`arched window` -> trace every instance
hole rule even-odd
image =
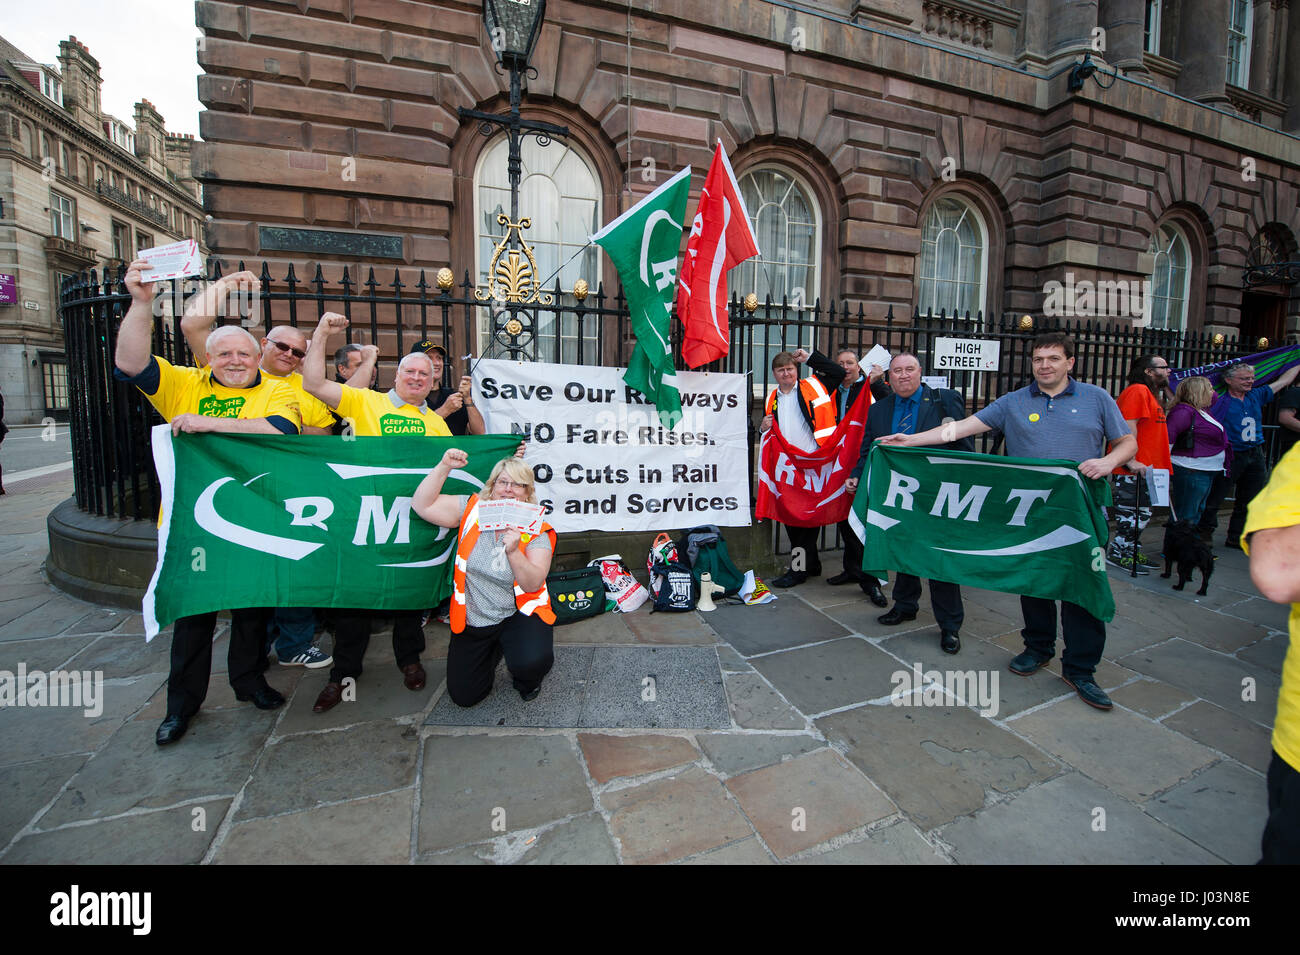
[[[550,291],[559,280],[567,305],[572,303],[570,292],[576,279],[583,278],[594,288],[599,280],[599,250],[586,242],[603,225],[600,182],[591,161],[572,143],[556,141],[544,147],[528,136],[521,145],[520,217],[531,219],[531,228],[520,231],[525,242],[532,248],[536,261],[534,280]],[[509,215],[508,140],[502,136],[486,147],[479,162],[475,192],[475,224],[478,282],[486,288],[493,251],[507,231],[498,221],[499,214]],[[563,362],[576,362],[578,333],[576,315],[562,315],[562,327],[557,328],[555,315],[539,312],[537,358],[554,361],[559,335],[559,355]],[[479,354],[498,354],[491,344],[491,317],[485,308],[480,313]],[[584,355],[595,355],[597,347],[597,323],[589,320],[583,327]]]
[[[1179,227],[1171,222],[1159,226],[1151,241],[1149,252],[1155,256],[1151,281],[1151,327],[1156,329],[1179,330],[1186,328],[1191,267],[1191,256],[1188,240]]]
[[[819,299],[819,212],[811,191],[784,169],[773,167],[760,167],[739,177],[740,190],[753,226],[761,253],[739,265],[728,283],[741,296],[753,291],[762,303],[769,295],[775,304],[780,304],[783,297],[796,308],[811,306]]]
[[[920,263],[918,273],[918,309],[921,314],[944,311],[950,315],[981,314],[985,308],[988,252],[988,230],[982,218],[973,205],[956,196],[949,194],[936,199],[931,205],[923,220]]]

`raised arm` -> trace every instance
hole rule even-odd
[[[343,397],[342,387],[336,382],[328,380],[326,376],[326,363],[327,341],[332,334],[344,331],[349,324],[347,319],[338,313],[326,312],[321,318],[311,340],[307,354],[301,365],[304,390],[322,401],[333,410],[337,409]]]
[[[379,351],[378,346],[371,344],[362,346],[362,360],[344,382],[352,387],[364,389],[370,387],[376,365],[378,361]]]
[[[149,268],[149,264],[142,260],[135,260],[129,265],[124,280],[132,301],[118,331],[115,353],[115,365],[124,374],[131,376],[138,375],[148,367],[152,356],[151,347],[151,335],[153,323],[152,307],[154,295],[153,284],[141,282],[141,273]]]
[[[470,435],[481,435],[486,433],[486,426],[481,414],[473,402],[472,393],[472,379],[468,376],[461,376],[459,390],[468,418],[467,430]]]
[[[189,413],[176,415],[170,422],[173,434],[186,433],[269,434],[281,434],[282,432],[271,424],[266,417],[250,419],[222,418]]]
[[[236,290],[253,292],[260,288],[260,281],[253,272],[246,270],[222,277],[210,283],[187,303],[181,322],[181,328],[187,344],[199,368],[207,364],[206,339],[217,323],[221,302]]]
[[[1300,372],[1300,363],[1293,366],[1268,385],[1275,395],[1279,393],[1294,382]]]
[[[452,448],[445,452],[442,459],[421,482],[413,495],[412,506],[413,511],[427,522],[437,526],[453,528],[459,527],[462,509],[457,496],[441,495],[442,487],[452,470],[465,467],[468,460],[467,454],[459,449]]]
[[[898,433],[885,436],[878,439],[880,443],[890,446],[903,447],[917,447],[951,443],[989,431],[991,427],[972,414],[968,417],[941,425],[923,432],[908,435]]]

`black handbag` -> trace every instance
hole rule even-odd
[[[1195,436],[1195,419],[1200,413],[1194,409],[1188,428],[1179,434],[1172,446],[1172,453],[1180,455],[1191,452],[1194,448]]]
[[[547,576],[546,584],[557,625],[575,622],[603,613],[606,609],[606,591],[599,567],[589,566],[572,570],[553,572]]]

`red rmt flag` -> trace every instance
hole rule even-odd
[[[729,351],[726,272],[760,252],[735,176],[719,139],[692,224],[680,273],[676,311],[684,329],[682,356],[688,367],[694,369],[725,356]]]

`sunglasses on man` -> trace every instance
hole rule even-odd
[[[275,346],[282,352],[291,352],[294,356],[300,360],[305,358],[306,352],[275,340],[268,339],[269,343]]]

